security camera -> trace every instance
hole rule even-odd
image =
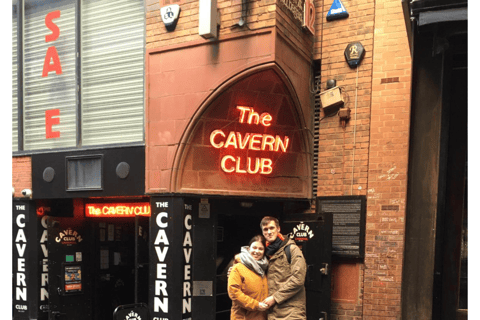
[[[23,189],[21,192],[24,197],[31,197],[32,193],[33,192],[29,189]]]
[[[12,197],[15,197],[15,189],[16,188],[12,187]]]

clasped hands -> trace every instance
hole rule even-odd
[[[269,308],[275,304],[275,300],[274,300],[273,296],[269,296],[263,301],[259,303],[258,310],[261,311],[265,311],[269,309]]]

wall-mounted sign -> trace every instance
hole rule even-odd
[[[358,66],[363,59],[365,55],[365,50],[363,46],[360,42],[355,42],[348,44],[344,52],[347,62],[351,68],[354,68]]]
[[[363,259],[365,254],[365,235],[366,213],[366,196],[341,196],[333,197],[318,197],[316,202],[318,212],[322,214],[327,213],[332,214],[333,218],[332,239],[332,258],[341,259]]]
[[[143,203],[93,203],[85,205],[85,217],[125,217],[146,216],[150,216],[151,214],[150,204],[148,202]]]
[[[292,231],[292,237],[296,243],[301,243],[306,242],[310,239],[314,237],[314,234],[312,229],[308,225],[303,222],[301,222],[301,223],[294,227]]]
[[[302,196],[310,190],[309,167],[310,152],[308,151],[307,130],[303,125],[290,91],[284,82],[274,70],[268,69],[243,78],[218,95],[211,101],[186,137],[184,143],[185,147],[181,155],[175,190],[180,192],[209,193],[249,194],[259,196],[280,196],[297,197]]]
[[[161,8],[160,10],[162,21],[164,22],[165,26],[168,31],[174,31],[177,23],[178,22],[179,14],[181,10],[179,5],[178,4],[174,4],[172,5],[166,6]]]
[[[210,142],[213,147],[218,149],[224,148],[259,151],[282,152],[287,152],[290,141],[290,137],[269,134],[251,133],[249,132],[245,133],[234,131],[227,133],[220,129],[216,129],[211,132],[210,137]],[[263,157],[249,157],[247,151],[246,156],[235,156],[228,154],[224,156],[221,161],[221,168],[225,173],[255,174],[270,175],[273,171],[273,162],[271,158]],[[237,106],[238,114],[238,123],[248,125],[249,128],[257,126],[270,127],[273,119],[271,115],[265,112],[260,114],[255,111],[253,107]]]
[[[326,19],[327,21],[331,21],[346,18],[350,17],[349,16],[349,15],[341,0],[334,0],[330,9],[327,14]]]
[[[314,4],[312,0],[305,0],[304,5],[304,18],[303,25],[302,25],[304,29],[309,31],[312,35],[315,35],[315,8]]]
[[[63,245],[68,245],[77,244],[84,240],[83,239],[81,235],[76,231],[71,228],[68,228],[58,233],[60,234],[55,238],[55,241],[60,243]]]

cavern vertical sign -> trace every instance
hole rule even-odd
[[[177,319],[188,320],[192,320],[192,298],[193,294],[192,281],[192,264],[194,243],[192,234],[193,230],[193,204],[184,202],[182,198],[161,197],[163,198],[151,198],[151,204],[152,214],[150,223],[152,236],[150,246],[150,263],[149,308],[153,320],[172,320]]]
[[[37,241],[37,246],[39,246],[38,252],[39,268],[39,276],[37,281],[39,281],[39,308],[38,319],[47,319],[48,317],[49,304],[48,285],[48,250],[47,245],[48,241],[47,222],[47,216],[45,211],[50,211],[50,207],[41,207],[37,209],[37,231],[40,238]]]
[[[150,286],[149,303],[153,319],[164,320],[169,319],[169,315],[171,311],[171,305],[170,300],[174,296],[172,292],[174,288],[171,277],[171,269],[173,268],[172,257],[173,254],[170,249],[170,243],[173,239],[173,202],[166,199],[152,199],[152,201],[151,232],[153,242],[150,255],[151,259],[150,268]]]
[[[23,201],[13,200],[13,227],[12,270],[13,275],[12,280],[13,319],[30,319],[37,318],[36,314],[38,302],[38,287],[36,283],[38,267],[37,258],[36,232],[37,222],[34,204],[32,201]]]
[[[182,245],[183,249],[183,275],[182,298],[182,320],[190,320],[192,316],[192,260],[193,256],[192,254],[193,248],[192,235],[193,221],[192,217],[193,211],[193,203],[185,203],[184,206],[183,241]]]

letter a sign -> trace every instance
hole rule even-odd
[[[305,0],[304,5],[304,22],[303,27],[304,29],[309,31],[312,35],[315,35],[315,7],[313,3],[313,0]]]

